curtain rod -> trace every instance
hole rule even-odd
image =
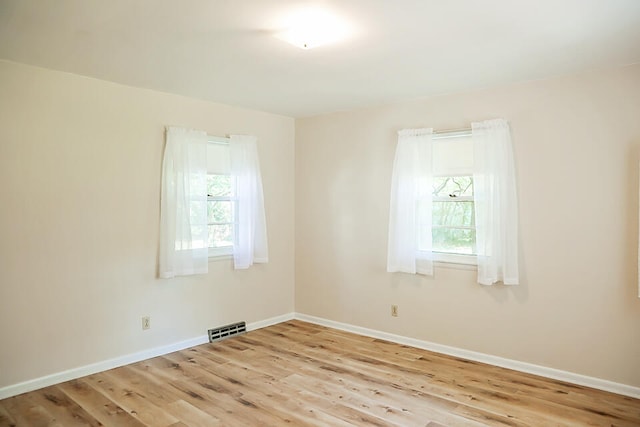
[[[460,129],[445,130],[439,131],[434,131],[432,135],[432,139],[441,139],[461,137],[466,137],[472,135],[472,128],[462,128]]]
[[[220,144],[225,145],[229,144],[230,138],[226,137],[209,136],[208,134],[208,143],[215,144]]]

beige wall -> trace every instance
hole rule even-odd
[[[254,322],[293,312],[294,242],[294,121],[290,118],[223,106],[201,101],[0,61],[0,387],[100,361],[204,335],[209,328],[240,320]],[[244,271],[234,272],[230,261],[211,262],[209,275],[168,280],[156,280],[159,215],[160,176],[165,124],[202,129],[213,135],[244,133],[258,136],[270,243],[270,262]],[[142,315],[151,315],[152,329],[143,332],[140,324]]]
[[[636,159],[640,150],[640,66],[297,120],[294,157],[294,119],[241,109],[0,61],[0,387],[203,335],[208,328],[239,320],[258,321],[294,311],[294,222],[295,218],[295,310],[301,313],[632,385],[640,387],[640,307],[636,284],[638,176]],[[435,278],[385,273],[390,176],[398,129],[409,127],[459,128],[472,121],[503,116],[511,122],[517,163],[521,229],[521,287],[475,285],[475,271],[437,268]],[[165,124],[203,129],[212,134],[246,133],[258,135],[270,241],[270,263],[240,272],[233,272],[230,261],[210,263],[209,275],[169,280],[156,280],[161,156]],[[152,330],[142,332],[139,322],[142,315],[152,316]],[[390,318],[390,304],[399,304],[400,317]]]
[[[640,65],[494,89],[296,120],[296,311],[309,315],[636,386],[640,386],[640,303],[636,279],[638,180],[637,160],[640,143]],[[437,267],[434,278],[385,272],[390,178],[398,130],[407,127],[468,128],[469,122],[501,117],[511,121],[519,189],[521,285],[484,287],[475,283],[475,271]],[[399,304],[399,318],[390,318],[390,304]]]

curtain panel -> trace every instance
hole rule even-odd
[[[390,201],[390,211],[387,266],[387,272],[419,273],[433,276],[432,234],[431,230],[432,202],[432,137],[433,129],[428,129],[406,129],[398,132],[398,143],[394,160]]]
[[[474,188],[478,274],[478,284],[489,285],[501,281],[506,285],[515,285],[519,283],[518,257],[518,215],[514,160],[509,125],[505,120],[497,119],[472,124],[472,137],[474,149]]]
[[[237,201],[237,213],[238,223],[235,235],[233,253],[235,269],[245,269],[256,263],[268,263],[268,252],[267,235],[263,191],[256,140],[254,136],[232,135],[230,139],[230,153],[231,173],[234,183]]]
[[[170,127],[166,130],[166,141],[162,171],[159,264],[159,276],[163,278],[208,273],[208,230],[207,225],[206,158],[207,134],[201,131]]]

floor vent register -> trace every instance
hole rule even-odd
[[[243,320],[242,322],[240,322],[213,329],[208,330],[209,343],[214,342],[222,340],[229,337],[237,335],[246,333],[246,324]]]

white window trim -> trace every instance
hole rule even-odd
[[[208,135],[208,143],[211,144],[219,144],[228,145],[230,141],[230,137],[220,137]]]
[[[458,254],[433,251],[433,257],[434,265],[438,267],[468,270],[477,270],[477,254]],[[440,139],[445,139],[471,136],[471,129],[463,129],[465,130],[435,132],[433,135],[433,140]],[[438,174],[437,176],[445,177],[464,176],[468,174],[468,171],[449,170],[447,174]],[[456,197],[456,201],[475,201],[473,197],[466,196]],[[444,197],[434,197],[432,201],[448,201],[452,199]]]
[[[233,258],[233,246],[226,246],[222,247],[208,247],[208,253],[209,261],[213,261],[224,260]]]
[[[473,269],[477,268],[477,255],[473,254],[466,255],[462,254],[447,253],[432,251],[433,257],[433,261],[439,266],[447,267],[452,268],[469,269]]]
[[[233,257],[233,244],[228,246],[212,247],[208,247],[208,258]],[[237,202],[237,198],[230,196],[207,196],[207,202],[216,201],[227,201],[231,202],[235,205]],[[237,208],[234,208],[233,211],[235,216],[233,223],[224,223],[206,224],[209,225],[217,225],[232,224],[233,226],[234,233],[237,233],[238,222],[237,215]]]
[[[477,254],[461,254],[435,251],[432,251],[433,257],[433,261],[439,265],[449,266],[451,268],[458,268],[462,266],[477,266]],[[441,196],[441,197],[432,197],[433,202],[439,201],[443,202],[458,201],[470,201],[475,203],[474,197],[470,196],[460,196],[453,198]],[[448,228],[475,229],[475,227],[445,227]],[[459,175],[438,175],[438,177],[457,176]]]
[[[233,257],[233,245],[229,246],[217,247],[208,247],[208,255],[209,261],[218,261],[232,259]],[[208,143],[213,144],[228,145],[230,141],[230,137],[220,137],[208,135]],[[222,197],[208,197],[207,200],[208,202],[214,200],[227,200],[234,201],[234,198]],[[237,222],[233,224],[237,226]],[[236,229],[234,226],[234,230]]]

